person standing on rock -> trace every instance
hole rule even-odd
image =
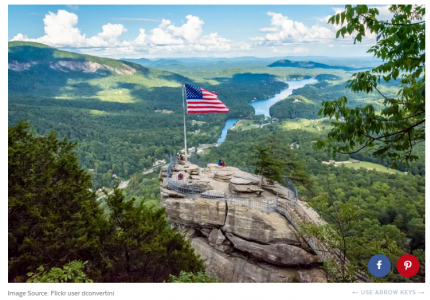
[[[218,166],[221,166],[222,165],[222,161],[220,160],[219,159]]]
[[[225,167],[225,163],[223,161],[221,165],[223,167]]]
[[[183,179],[183,174],[181,173],[178,174],[178,179],[181,180]]]

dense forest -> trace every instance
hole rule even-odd
[[[276,76],[267,74],[241,73],[230,77],[218,77],[205,82],[196,82],[177,74],[149,69],[133,63],[77,54],[59,50],[35,43],[9,42],[9,63],[36,63],[29,68],[19,71],[9,69],[9,102],[8,123],[13,125],[24,119],[29,120],[39,134],[48,134],[53,128],[60,137],[67,137],[73,141],[79,141],[76,151],[81,165],[94,172],[93,181],[94,188],[111,187],[120,179],[125,179],[152,166],[153,162],[179,150],[183,143],[183,124],[181,86],[182,82],[198,85],[223,95],[221,99],[230,109],[230,114],[198,114],[186,119],[190,144],[210,143],[217,139],[227,118],[252,116],[253,110],[247,103],[256,97],[264,100],[288,86],[284,83],[275,81]],[[88,72],[53,69],[52,65],[59,61],[100,63],[114,69],[125,68],[123,63],[137,71],[133,74],[118,74],[113,71],[99,69],[95,72]],[[200,130],[201,134],[195,134],[195,130]]]
[[[238,118],[249,124],[229,131],[226,140],[220,146],[206,149],[204,155],[193,155],[192,162],[202,166],[222,160],[229,166],[235,166],[249,172],[255,172],[255,151],[277,139],[281,148],[288,150],[288,159],[301,166],[306,174],[306,181],[296,180],[299,198],[313,207],[331,224],[336,224],[334,208],[348,212],[347,226],[342,229],[348,241],[348,258],[362,270],[372,255],[383,253],[393,261],[407,253],[416,255],[422,265],[417,277],[407,279],[394,272],[384,279],[390,282],[423,282],[425,275],[425,143],[416,143],[410,153],[418,159],[409,161],[395,161],[395,156],[375,155],[370,148],[349,154],[333,153],[332,149],[319,149],[314,145],[328,136],[336,121],[330,115],[329,101],[348,98],[343,111],[349,112],[354,109],[379,113],[387,109],[387,99],[395,98],[407,77],[394,76],[378,83],[378,90],[348,89],[348,81],[357,69],[367,69],[366,64],[353,67],[342,58],[342,65],[328,59],[325,64],[311,61],[299,62],[284,59],[271,64],[266,59],[208,60],[185,66],[188,60],[115,60],[67,52],[36,43],[9,42],[8,98],[9,150],[9,281],[18,282],[44,280],[50,276],[44,269],[73,267],[80,276],[99,282],[120,282],[205,281],[202,262],[181,235],[171,229],[159,202],[160,194],[157,168],[144,174],[158,159],[166,159],[183,148],[182,82],[186,82],[217,93],[230,110],[229,114],[199,114],[186,116],[188,146],[216,142],[227,119]],[[250,101],[266,99],[289,87],[284,81],[314,78],[319,81],[294,90],[292,95],[272,106],[268,120],[262,115],[255,116]],[[104,187],[112,188],[129,178],[128,187],[101,198],[92,191]],[[320,113],[322,105],[329,107],[328,113]],[[338,113],[339,124],[344,121],[343,115]],[[330,160],[348,163],[326,164]],[[41,216],[44,221],[34,227]]]
[[[335,166],[323,164],[322,161],[327,161],[333,157],[323,151],[314,149],[313,142],[325,133],[316,130],[316,126],[323,128],[329,124],[317,120],[302,122],[301,129],[285,129],[292,127],[285,124],[277,124],[269,125],[261,129],[252,129],[244,131],[229,131],[226,141],[216,148],[211,148],[210,153],[199,157],[193,161],[203,166],[207,163],[212,163],[221,159],[229,166],[235,166],[245,171],[253,172],[252,164],[255,150],[258,144],[266,144],[268,136],[276,136],[283,145],[289,146],[294,143],[292,149],[294,161],[303,162],[312,182],[311,187],[306,187],[297,182],[299,197],[316,208],[327,221],[331,220],[325,209],[320,207],[321,199],[329,195],[333,200],[352,205],[356,211],[356,218],[350,222],[349,236],[359,243],[353,256],[357,262],[362,262],[361,268],[366,269],[368,260],[375,254],[384,253],[395,261],[403,254],[410,253],[423,258],[425,247],[425,176],[418,173],[406,175],[392,172],[393,174],[362,168],[349,168],[344,165]],[[338,161],[346,161],[350,159],[349,155],[342,154],[332,158]],[[404,280],[398,273],[386,280],[397,282]],[[424,160],[414,165],[417,170],[424,170]],[[383,242],[390,242],[394,244],[389,248],[384,250]],[[373,158],[376,163],[383,164],[389,162],[377,158]],[[424,272],[422,268],[421,275],[423,280]]]

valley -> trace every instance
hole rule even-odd
[[[92,190],[97,191],[98,206],[107,214],[111,212],[103,188],[112,196],[116,185],[127,202],[134,199],[136,208],[141,203],[145,209],[156,210],[160,207],[159,166],[152,166],[156,161],[169,159],[169,155],[178,153],[183,147],[183,125],[181,83],[185,82],[216,92],[230,110],[229,114],[200,114],[186,115],[188,148],[210,143],[203,154],[192,154],[192,161],[202,167],[222,159],[227,165],[252,173],[255,147],[267,142],[268,137],[275,137],[286,150],[284,159],[303,166],[303,172],[294,177],[300,199],[312,205],[324,218],[329,219],[325,208],[321,207],[329,196],[356,207],[360,217],[351,230],[361,233],[358,247],[364,247],[356,256],[368,256],[370,251],[362,245],[370,242],[370,233],[362,228],[368,228],[381,235],[390,232],[390,239],[396,243],[398,252],[421,250],[424,218],[425,172],[424,145],[417,145],[413,150],[419,158],[408,165],[400,162],[391,170],[392,160],[387,157],[374,157],[367,151],[349,155],[339,153],[334,156],[313,146],[318,140],[324,138],[332,127],[332,121],[318,114],[322,103],[347,95],[349,107],[365,107],[370,103],[381,109],[383,104],[379,93],[356,93],[345,89],[346,82],[353,72],[351,68],[367,67],[358,65],[341,69],[315,65],[269,66],[274,61],[251,59],[243,61],[231,59],[230,63],[208,65],[206,61],[184,67],[169,63],[151,64],[137,60],[114,60],[66,52],[39,44],[23,42],[9,42],[9,125],[13,126],[24,119],[29,121],[35,134],[47,136],[53,129],[60,139],[65,138],[78,144],[74,150],[80,164],[92,177]],[[381,92],[395,96],[399,82],[392,80],[381,84]],[[361,161],[356,163],[329,164],[330,159],[338,162]]]

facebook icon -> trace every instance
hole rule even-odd
[[[378,254],[379,255],[375,255],[369,260],[368,264],[368,268],[371,274],[376,277],[382,277],[387,275],[391,268],[391,263],[389,259],[384,255]]]

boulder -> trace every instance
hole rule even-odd
[[[197,236],[196,230],[192,228],[185,228],[180,231],[180,232],[184,237],[187,240],[191,240],[192,238]]]
[[[185,172],[191,175],[199,175],[200,171],[200,170],[199,166],[192,164],[187,163],[187,165],[184,165],[176,164],[173,166],[173,170],[177,172]]]
[[[160,183],[160,187],[167,189],[168,188],[167,179],[165,178],[164,177]]]
[[[316,269],[304,269],[297,272],[297,278],[299,282],[304,283],[326,283],[327,281],[327,277],[323,270],[314,268]]]
[[[168,196],[166,197],[177,198],[185,198],[185,195],[183,194],[181,194],[175,191],[167,189],[160,187],[160,194],[163,194]]]
[[[239,185],[233,184],[230,182],[229,186],[229,190],[234,193],[254,193],[261,194],[264,190],[259,187],[260,186],[252,185]]]
[[[240,170],[234,174],[234,177],[244,179],[252,182],[250,183],[254,185],[259,185],[259,184],[261,180],[260,176],[255,175],[247,173],[248,172],[244,172]]]
[[[311,254],[299,247],[293,245],[283,244],[276,244],[264,245],[253,242],[247,241],[236,236],[228,232],[226,235],[228,239],[232,242],[235,248],[248,253],[252,255],[257,258],[276,265],[285,266],[290,266],[305,265],[314,263],[320,261],[318,256]]]
[[[222,231],[216,228],[213,228],[208,238],[209,243],[212,245],[218,245],[222,244],[225,240],[225,236],[223,235]]]
[[[210,233],[212,232],[210,228],[199,228],[199,229],[203,236],[208,237],[209,237]]]
[[[276,195],[277,193],[280,198],[289,199],[293,200],[294,198],[294,192],[285,187],[278,184],[270,185],[264,185],[263,183],[262,188],[271,192],[275,195]]]
[[[200,180],[200,176],[197,175],[193,175],[192,174],[191,179],[196,180]]]
[[[213,179],[219,181],[229,182],[231,178],[232,178],[235,173],[234,172],[218,171],[214,173]]]
[[[209,245],[206,239],[201,237],[191,239],[191,244],[195,251],[201,258],[204,262],[206,270],[209,276],[217,276],[220,280],[224,282],[239,283],[244,282],[249,283],[290,282],[294,282],[299,280],[297,268],[279,267],[249,259],[244,259],[240,253],[225,253]],[[306,270],[312,271],[316,270],[315,268],[309,269],[302,268],[301,271]]]
[[[300,245],[300,241],[296,230],[290,225],[286,218],[277,213],[267,213],[254,209],[229,203],[225,224],[222,228],[223,232],[228,232],[247,240],[254,241],[265,244],[276,243],[293,244]]]
[[[214,188],[210,185],[209,181],[195,180],[184,180],[183,185],[192,188],[201,189],[206,190],[210,190]]]
[[[251,185],[252,183],[252,181],[246,179],[234,177],[230,179],[230,183],[236,185]]]
[[[226,206],[226,202],[217,200],[196,198],[191,199],[187,198],[177,199],[179,198],[167,198],[162,205],[166,208],[166,214],[171,221],[176,223],[188,225],[194,225],[206,227],[221,226],[225,223],[225,217],[227,208]]]
[[[159,169],[163,172],[167,172],[167,167],[169,166],[165,165],[163,166]]]

